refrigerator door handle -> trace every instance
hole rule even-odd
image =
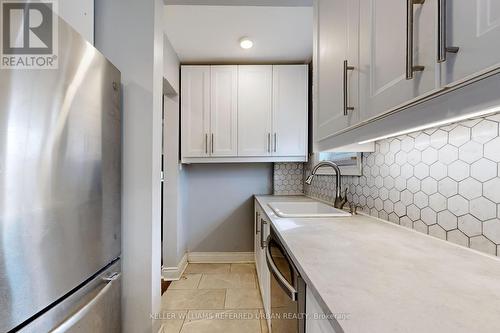
[[[111,288],[114,282],[120,278],[121,274],[116,272],[108,276],[102,278],[102,281],[108,282],[106,284],[99,292],[96,296],[81,308],[73,315],[65,320],[61,324],[51,331],[51,333],[64,333],[69,331],[74,325],[88,314],[92,310],[93,306],[101,300],[107,293]]]

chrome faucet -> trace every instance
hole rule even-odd
[[[346,204],[347,200],[347,188],[342,198],[341,185],[341,173],[340,169],[336,163],[329,161],[320,161],[312,170],[312,174],[306,179],[305,184],[311,185],[313,179],[316,175],[319,168],[324,166],[328,166],[334,169],[336,174],[336,185],[334,205],[335,208],[342,209],[345,204]]]

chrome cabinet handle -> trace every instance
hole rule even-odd
[[[447,61],[447,53],[458,53],[460,47],[452,46],[447,48],[447,41],[446,34],[447,23],[446,16],[447,18],[446,8],[447,0],[438,0],[438,6],[437,10],[438,14],[438,29],[437,44],[438,42],[437,49],[437,62],[440,63]]]
[[[413,57],[414,41],[413,34],[414,36],[414,17],[413,6],[419,4],[421,5],[424,4],[425,0],[407,0],[407,23],[406,50],[406,79],[409,80],[414,78],[414,72],[419,71],[423,71],[426,67],[419,65],[414,65]]]
[[[208,135],[206,132],[205,137],[205,154],[208,154]]]
[[[271,133],[268,133],[267,140],[267,150],[269,154],[271,151]]]
[[[255,218],[255,233],[257,236],[258,232],[259,234],[258,223],[260,216],[259,212],[256,211],[255,214],[256,215]]]
[[[212,132],[211,137],[211,152],[213,155],[214,151],[214,135]]]
[[[260,245],[263,250],[266,246],[264,238],[264,225],[268,224],[267,223],[265,220],[261,218],[261,223],[260,234],[261,232],[260,239]]]
[[[274,133],[274,152],[277,152],[277,133]]]
[[[344,60],[343,65],[343,102],[344,116],[347,116],[349,111],[355,110],[354,109],[354,107],[349,106],[348,99],[348,70],[352,70],[356,69],[352,66],[348,66],[348,60]]]
[[[270,246],[267,246],[266,252],[266,262],[269,269],[282,289],[286,292],[289,298],[293,301],[297,300],[298,293],[296,289],[287,281],[276,266],[272,258],[270,250]],[[268,239],[268,245],[272,241]]]

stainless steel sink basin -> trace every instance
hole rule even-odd
[[[285,218],[296,218],[335,217],[342,217],[351,216],[351,214],[349,213],[320,202],[309,201],[305,202],[272,202],[268,204],[271,209],[275,212],[277,216]]]

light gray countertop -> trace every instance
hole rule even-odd
[[[364,215],[341,218],[279,218],[267,204],[274,201],[297,201],[312,200],[303,196],[255,196],[272,222],[272,226],[285,246],[308,286],[316,296],[327,313],[348,313],[348,319],[338,321],[345,332],[433,332],[472,333],[500,332],[500,260],[495,258],[397,225]]]

